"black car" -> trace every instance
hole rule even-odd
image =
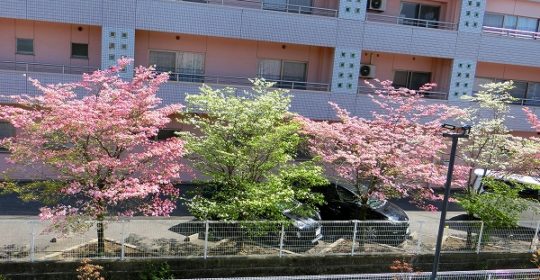
[[[397,246],[403,242],[409,235],[409,218],[405,212],[398,206],[386,200],[369,199],[368,204],[368,209],[365,220],[357,222],[357,237],[369,241]],[[320,215],[323,221],[348,221],[359,220],[361,216],[362,206],[359,196],[354,188],[342,183],[333,183],[324,187],[314,189],[314,191],[322,194],[325,198],[326,204],[319,207]],[[332,225],[323,222],[322,233],[325,239],[336,239],[343,235],[347,236],[352,234],[350,222],[348,226],[336,224]]]

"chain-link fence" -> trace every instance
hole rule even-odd
[[[237,222],[193,221],[174,219],[140,219],[109,221],[104,222],[104,238],[98,243],[96,222],[85,223],[75,231],[60,234],[51,229],[51,224],[47,222],[0,219],[0,261],[9,261],[62,260],[88,258],[110,258],[117,259],[140,258],[165,258],[194,257],[207,258],[225,256],[288,256],[305,255],[314,256],[337,255],[386,254],[428,254],[434,252],[437,229],[422,222],[362,221],[321,221],[316,223],[299,225],[289,222]],[[503,229],[488,228],[480,221],[447,221],[443,238],[442,253],[517,252],[532,252],[538,250],[540,221],[528,222],[526,226]]]
[[[198,278],[198,280],[324,280],[397,280],[429,280],[432,273],[422,272],[417,272],[415,273],[396,273],[374,274],[333,275],[293,276],[252,277],[226,278]],[[437,279],[440,280],[488,280],[505,279],[536,280],[540,279],[540,270],[536,269],[521,269],[519,270],[502,270],[480,271],[457,271],[439,272]],[[185,279],[188,280],[195,280],[193,279]]]

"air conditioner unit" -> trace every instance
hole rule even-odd
[[[382,12],[385,11],[386,7],[386,1],[388,0],[369,0],[368,3],[368,9],[370,10]]]
[[[360,67],[360,78],[375,78],[376,72],[376,66],[374,65],[361,64]]]

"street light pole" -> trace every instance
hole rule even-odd
[[[441,211],[440,221],[437,238],[436,248],[433,265],[432,271],[431,280],[437,280],[437,275],[440,257],[440,253],[441,249],[447,210],[452,178],[458,142],[459,138],[468,138],[471,126],[458,127],[451,125],[445,124],[441,127],[454,131],[450,133],[443,133],[443,137],[451,138],[452,140],[451,150],[447,175],[444,194],[443,203]]]

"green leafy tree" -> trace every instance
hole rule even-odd
[[[529,208],[530,202],[526,199],[520,197],[519,193],[530,186],[514,181],[503,181],[491,178],[483,178],[483,188],[488,191],[480,195],[475,195],[460,201],[461,206],[468,212],[472,213],[483,221],[488,228],[507,228],[516,226],[519,220],[519,215]]]
[[[302,140],[299,134],[300,125],[288,110],[291,102],[290,97],[285,90],[271,88],[272,84],[261,80],[255,80],[251,91],[244,91],[240,94],[235,88],[213,89],[207,86],[202,86],[200,94],[188,95],[186,111],[189,116],[184,118],[184,122],[194,126],[198,132],[180,134],[187,142],[186,147],[195,168],[207,178],[187,204],[192,214],[200,219],[237,220],[284,220],[284,210],[294,210],[300,215],[310,215],[317,205],[323,202],[322,196],[311,192],[312,187],[327,184],[322,168],[317,166],[312,161],[294,162],[296,153]]]
[[[473,126],[469,137],[461,150],[460,156],[465,164],[468,171],[468,177],[465,195],[458,197],[459,204],[466,210],[469,215],[481,219],[489,227],[510,227],[517,226],[520,214],[530,206],[529,201],[519,198],[519,191],[523,190],[524,186],[509,180],[503,181],[486,178],[488,170],[502,176],[514,173],[524,174],[522,158],[524,153],[528,153],[533,141],[511,135],[505,124],[508,117],[509,105],[516,100],[509,93],[513,86],[513,81],[501,83],[493,83],[482,85],[483,89],[474,96],[464,98],[474,103],[467,109],[467,114],[462,117],[463,121]],[[483,170],[481,186],[475,185],[475,176],[474,171],[478,169]]]

